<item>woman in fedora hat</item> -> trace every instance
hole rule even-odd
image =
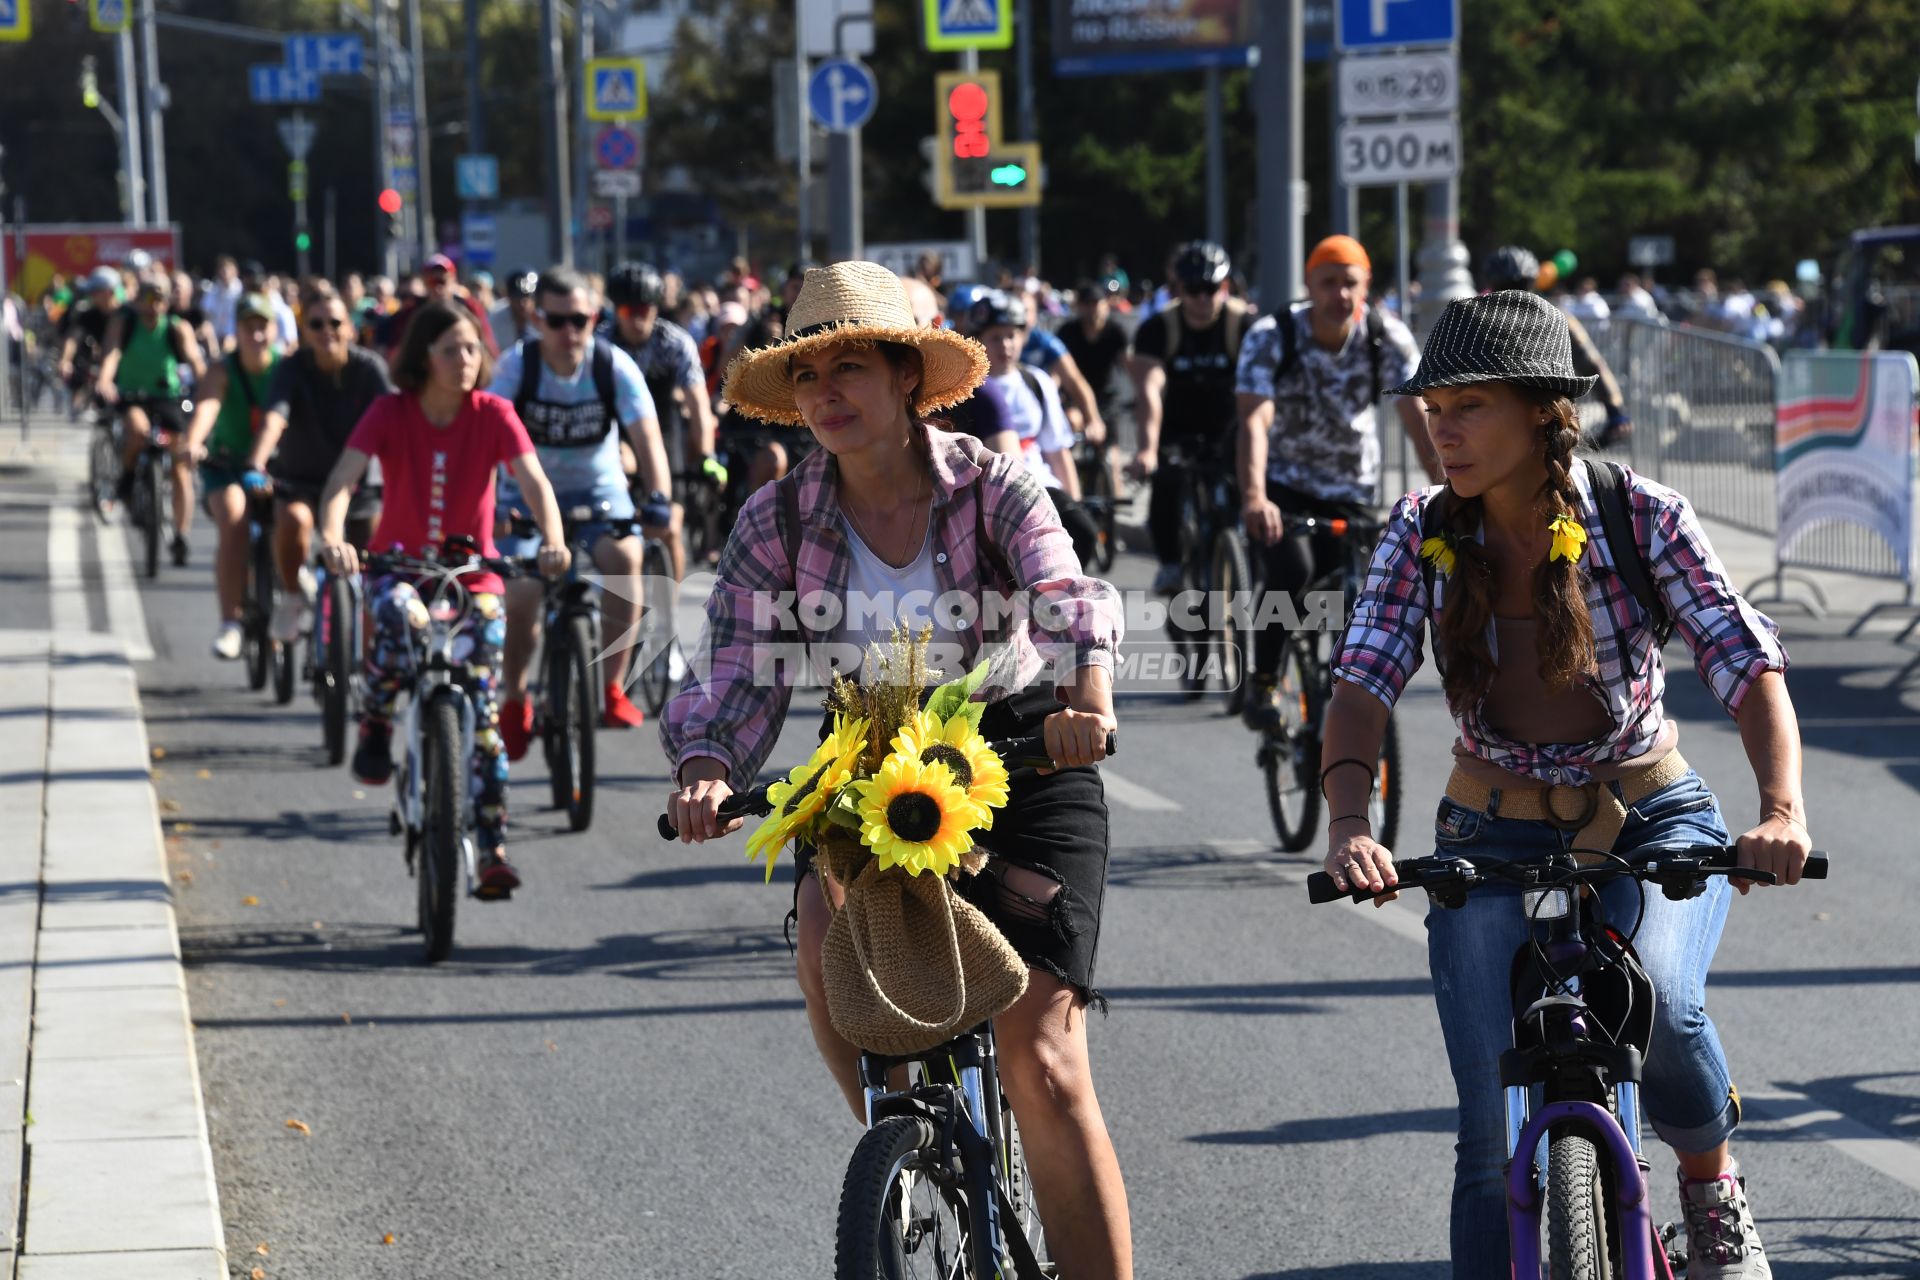
[[[1571,457],[1581,429],[1574,402],[1594,381],[1574,375],[1565,317],[1532,293],[1504,291],[1450,303],[1429,338],[1418,373],[1393,393],[1422,397],[1448,483],[1401,499],[1383,536],[1341,646],[1325,735],[1322,784],[1332,808],[1325,868],[1338,885],[1383,890],[1397,884],[1391,852],[1375,842],[1362,815],[1388,711],[1419,664],[1422,627],[1432,627],[1436,660],[1460,735],[1434,842],[1471,859],[1511,858],[1567,849],[1614,853],[1729,842],[1715,796],[1678,755],[1676,725],[1663,714],[1662,613],[1677,627],[1710,691],[1739,726],[1761,798],[1758,820],[1739,839],[1741,862],[1795,884],[1810,850],[1801,788],[1799,738],[1775,626],[1734,590],[1685,497],[1631,473],[1594,470]],[[1620,878],[1599,893],[1609,919],[1642,920],[1634,946],[1659,995],[1642,1101],[1655,1130],[1678,1155],[1682,1203],[1692,1244],[1689,1280],[1770,1276],[1729,1144],[1740,1106],[1717,1035],[1704,1010],[1704,981],[1731,901],[1726,880],[1681,903]],[[1506,1155],[1499,1054],[1512,1045],[1508,966],[1527,929],[1511,901],[1488,892],[1428,916],[1430,969],[1461,1110],[1452,1214],[1453,1274],[1476,1280],[1508,1270],[1502,1168]],[[1602,504],[1627,516],[1633,545],[1608,540]],[[1555,817],[1585,815],[1577,831]]]
[[[741,354],[727,371],[727,402],[764,421],[806,427],[821,445],[792,474],[749,498],[724,551],[707,609],[707,632],[685,684],[662,716],[661,739],[679,785],[669,794],[669,816],[683,839],[708,840],[739,826],[718,821],[719,802],[753,778],[776,741],[791,699],[791,669],[777,674],[765,656],[784,639],[831,651],[856,679],[860,646],[889,638],[895,622],[933,625],[935,663],[950,677],[995,656],[981,732],[989,738],[1042,733],[1054,770],[1013,770],[1008,803],[994,819],[990,868],[964,889],[1030,966],[1027,993],[995,1022],[1001,1076],[1021,1126],[1051,1249],[1076,1278],[1132,1275],[1126,1191],[1091,1081],[1086,1032],[1108,848],[1107,813],[1097,763],[1116,724],[1110,687],[1122,616],[1113,587],[1085,575],[1050,501],[1023,461],[931,424],[930,416],[963,401],[982,383],[989,363],[980,345],[951,331],[917,326],[898,278],[877,263],[849,262],[808,271],[782,342]],[[796,860],[797,968],[817,1046],[857,1117],[865,1118],[856,1047],[837,1036],[826,1013],[820,953],[830,914],[805,851]],[[1015,590],[1045,594],[1029,621],[994,608],[948,611],[946,600],[974,601]],[[840,606],[859,597],[899,602],[888,616]],[[782,618],[771,603],[783,595],[802,604]]]

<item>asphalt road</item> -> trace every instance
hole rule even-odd
[[[601,735],[603,795],[593,830],[576,836],[548,809],[537,753],[515,768],[511,843],[528,883],[510,904],[462,903],[454,959],[424,968],[399,841],[386,833],[387,800],[324,765],[312,703],[277,709],[206,652],[213,624],[208,530],[199,530],[192,565],[139,588],[156,659],[139,668],[177,892],[200,1058],[234,1274],[276,1277],[815,1277],[829,1274],[838,1183],[858,1131],[813,1055],[780,926],[790,891],[742,861],[738,841],[687,849],[652,836],[666,775],[653,730]],[[1443,1276],[1453,1104],[1414,905],[1309,907],[1301,882],[1313,859],[1275,853],[1249,737],[1216,704],[1123,694],[1123,754],[1110,769],[1114,845],[1098,977],[1114,1008],[1091,1028],[1097,1079],[1128,1181],[1140,1276],[1426,1280]],[[1888,636],[1854,640],[1788,615],[1815,841],[1836,854],[1832,881],[1737,899],[1714,973],[1711,1004],[1752,1116],[1738,1139],[1777,1276],[1813,1280],[1920,1276],[1920,977],[1911,863],[1920,816],[1920,689]],[[1687,751],[1738,824],[1756,805],[1737,735],[1680,658],[1669,689]],[[1450,726],[1428,671],[1402,704],[1411,852],[1441,787]],[[0,524],[15,566],[44,566],[44,520],[28,493]],[[1670,1161],[1655,1153],[1656,1215],[1674,1217]],[[24,617],[45,608],[28,573],[6,587]],[[1114,577],[1141,587],[1148,565],[1129,556]],[[805,729],[788,734],[776,762],[796,759]]]

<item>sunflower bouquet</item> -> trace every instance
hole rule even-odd
[[[808,760],[768,787],[771,811],[746,841],[749,860],[765,857],[769,880],[781,848],[801,840],[832,856],[829,864],[838,879],[872,858],[884,869],[945,877],[957,868],[975,874],[986,856],[974,848],[974,832],[991,828],[993,811],[1008,802],[1008,771],[978,730],[986,704],[969,700],[988,675],[985,661],[964,677],[937,686],[922,706],[922,697],[936,674],[925,664],[930,631],[913,636],[897,628],[890,643],[870,648],[862,684],[836,677],[825,701],[834,727]]]

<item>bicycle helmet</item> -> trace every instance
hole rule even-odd
[[[1481,284],[1489,290],[1519,289],[1531,291],[1535,288],[1541,267],[1534,254],[1524,247],[1508,245],[1497,248],[1484,259],[1481,268]]]
[[[517,298],[530,298],[535,294],[540,273],[530,267],[521,266],[513,269],[507,276],[504,283],[505,296]]]
[[[990,291],[987,286],[975,283],[962,283],[951,288],[947,293],[946,314],[949,327],[962,332],[967,332],[969,314],[975,302]]]
[[[665,285],[660,273],[649,264],[630,261],[617,265],[609,275],[607,283],[607,298],[614,306],[661,306],[665,297]]]
[[[122,283],[120,275],[110,267],[101,266],[94,271],[85,279],[85,292],[92,292],[106,290],[118,292]]]
[[[996,289],[983,291],[970,307],[968,313],[968,327],[975,336],[990,328],[1001,325],[1022,328],[1028,325],[1028,311],[1022,299]]]
[[[1176,252],[1173,265],[1174,277],[1184,286],[1191,288],[1214,288],[1226,280],[1231,272],[1231,261],[1225,249],[1212,241],[1196,240],[1182,245]]]

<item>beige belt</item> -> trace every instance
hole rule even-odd
[[[1563,831],[1575,832],[1573,847],[1577,860],[1586,863],[1604,861],[1603,855],[1610,853],[1623,827],[1627,808],[1682,777],[1690,767],[1677,749],[1642,769],[1624,769],[1617,778],[1622,794],[1617,798],[1609,785],[1597,781],[1578,785],[1527,785],[1492,787],[1456,767],[1449,779],[1445,795],[1462,806],[1488,816],[1546,822]],[[1492,810],[1494,792],[1499,796],[1497,814]]]

